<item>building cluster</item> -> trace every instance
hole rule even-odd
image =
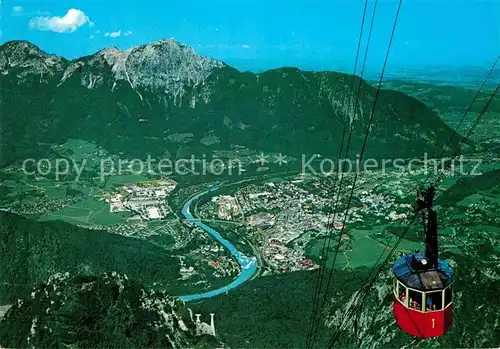
[[[252,228],[250,233],[259,235],[262,239],[257,239],[263,257],[268,264],[279,270],[295,270],[315,267],[314,262],[305,257],[307,243],[311,238],[324,236],[331,233],[339,234],[344,226],[348,227],[374,218],[389,222],[404,219],[411,209],[410,204],[396,202],[396,197],[403,197],[409,194],[407,188],[413,185],[404,182],[410,179],[392,174],[375,173],[368,176],[360,176],[357,185],[360,189],[355,191],[354,199],[351,203],[348,216],[342,211],[334,215],[330,213],[337,200],[337,193],[332,193],[333,184],[331,180],[319,179],[306,183],[300,178],[292,181],[270,182],[260,185],[251,185],[240,189],[236,192],[235,197],[246,217],[247,224]],[[338,203],[344,207],[351,188],[350,182],[346,182]],[[342,239],[349,239],[348,235],[344,233]],[[379,183],[378,188],[370,183]]]
[[[235,198],[231,196],[227,195],[217,196],[212,198],[212,202],[218,203],[218,215],[219,219],[226,220],[231,220],[235,216],[237,216],[240,212],[239,206]]]
[[[266,190],[262,191],[262,188],[255,185],[252,185],[241,189],[237,192],[236,197],[242,208],[244,214],[249,214],[265,210],[270,211],[274,210],[279,211],[282,203],[279,196],[277,196],[278,192],[276,190],[270,191]],[[274,183],[267,183],[268,188],[274,188]]]
[[[180,279],[183,280],[187,279],[196,274],[195,268],[192,266],[187,267],[183,266],[181,266],[179,270],[181,277]]]
[[[193,265],[187,266],[182,258],[180,262],[180,275],[182,280],[189,279],[196,275],[205,275],[208,270],[215,278],[230,277],[239,273],[240,268],[235,259],[226,252],[224,247],[211,240],[209,244],[199,246],[187,255],[194,263]]]
[[[256,214],[249,217],[248,217],[247,221],[250,226],[253,227],[261,229],[266,229],[272,227],[275,223],[275,221],[276,215],[265,212],[260,212]]]
[[[118,191],[108,195],[105,199],[110,205],[110,212],[122,212],[127,211],[135,213],[135,216],[131,217],[132,220],[156,220],[164,218],[169,212],[167,202],[167,198],[170,192],[174,190],[177,184],[175,181],[167,179],[158,180],[138,183],[127,185],[120,187]]]
[[[220,256],[214,260],[207,260],[207,264],[214,269],[214,277],[228,277],[235,274],[239,272],[239,268],[233,258],[229,256]]]
[[[304,257],[303,251],[296,250],[283,245],[279,240],[271,239],[263,250],[262,256],[269,265],[275,270],[283,272],[287,272],[308,269],[312,269],[316,267],[316,265],[313,260]]]

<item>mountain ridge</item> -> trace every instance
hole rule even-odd
[[[258,151],[277,152],[293,155],[318,153],[327,156],[337,156],[337,148],[345,122],[353,128],[351,155],[359,154],[377,90],[358,77],[340,73],[302,71],[297,68],[278,68],[259,74],[240,71],[220,61],[197,55],[192,48],[172,40],[162,40],[123,51],[111,48],[101,50],[92,55],[68,61],[61,59],[51,65],[45,64],[46,54],[41,50],[39,59],[31,59],[20,69],[9,63],[10,51],[19,52],[15,49],[16,43],[9,42],[0,46],[0,76],[2,85],[3,121],[0,132],[4,149],[0,151],[0,163],[9,163],[30,153],[37,153],[35,145],[40,142],[62,143],[68,138],[79,138],[96,142],[112,152],[143,156],[147,154],[159,156],[167,150],[170,154],[207,153],[237,145]],[[408,157],[427,153],[438,154],[453,132],[436,114],[419,101],[399,92],[381,90],[375,112],[366,155],[382,157]],[[168,143],[168,135],[187,132],[195,134],[189,149]],[[199,141],[208,134],[218,136],[222,141],[215,146],[207,147]],[[448,150],[456,149],[461,137],[456,137]],[[131,140],[143,139],[139,147]],[[28,59],[17,54],[19,62]],[[26,46],[25,41],[16,45]],[[28,126],[37,128],[35,133]],[[359,100],[355,92],[359,88]]]

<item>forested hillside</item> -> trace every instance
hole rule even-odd
[[[12,304],[19,298],[28,296],[32,287],[44,282],[53,274],[63,272],[78,273],[88,275],[99,275],[105,272],[114,271],[125,274],[138,281],[146,284],[156,281],[165,282],[175,280],[178,274],[178,260],[172,257],[163,248],[146,241],[108,233],[104,231],[86,229],[60,221],[46,222],[38,222],[7,212],[0,212],[0,304]]]

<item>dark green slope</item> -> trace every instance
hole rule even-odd
[[[194,139],[189,145],[189,153],[201,154],[217,148],[226,149],[232,145],[241,145],[258,150],[279,152],[298,157],[318,153],[331,157],[336,156],[344,122],[354,117],[352,156],[359,152],[368,123],[376,89],[357,78],[344,74],[329,72],[308,72],[293,68],[274,69],[261,74],[243,73],[224,64],[212,69],[210,75],[200,84],[188,79],[177,96],[161,86],[165,82],[150,65],[176,65],[176,61],[147,61],[155,59],[142,51],[147,45],[132,50],[147,64],[133,65],[127,61],[127,74],[133,74],[149,81],[146,87],[135,86],[123,79],[115,79],[113,68],[100,53],[69,62],[63,60],[42,79],[30,62],[24,64],[26,72],[19,76],[18,68],[3,67],[8,73],[0,75],[2,109],[0,163],[8,163],[31,154],[37,155],[44,152],[37,143],[63,142],[70,137],[96,141],[100,145],[115,153],[122,152],[128,156],[162,155],[166,150],[175,155],[183,146],[168,141],[168,136],[174,133],[194,133]],[[451,134],[451,130],[440,120],[438,116],[419,101],[399,92],[381,91],[368,143],[367,156],[400,157],[438,153]],[[219,143],[208,148],[198,142],[209,132],[221,138]],[[11,42],[0,46],[0,57],[10,55],[16,43]],[[351,93],[351,85],[356,90],[361,83],[359,105],[355,108],[355,92]],[[155,50],[169,50],[172,44],[155,44]],[[24,56],[18,53],[15,59],[24,60]],[[456,147],[459,136],[450,146]],[[149,67],[150,71],[136,71]]]
[[[317,278],[317,272],[302,271],[285,274],[261,277],[248,282],[225,296],[208,299],[201,303],[190,305],[194,312],[206,312],[216,308],[218,332],[222,341],[235,348],[305,348],[308,333]],[[335,274],[336,283],[332,282],[331,293],[339,304],[345,304],[349,299],[350,295],[358,289],[364,280],[366,269],[354,271],[340,271]],[[318,330],[315,347],[324,348],[326,344],[326,337],[333,330],[324,326],[324,321],[320,322]],[[324,314],[321,319],[326,319]]]
[[[168,282],[176,279],[178,272],[178,266],[177,259],[173,258],[162,248],[145,241],[108,233],[104,231],[91,230],[75,226],[61,221],[47,222],[41,222],[33,221],[11,213],[0,212],[0,304],[11,304],[18,298],[28,295],[32,287],[47,280],[54,273],[63,272],[80,273],[90,275],[99,275],[105,272],[115,271],[126,274],[130,277],[147,284],[156,281]]]
[[[138,283],[118,274],[99,276],[72,276],[56,275],[47,283],[35,288],[30,297],[19,301],[9,310],[0,325],[0,346],[11,348],[39,347],[44,348],[146,348],[207,348],[220,345],[215,338],[206,335],[196,336],[195,327],[184,307],[165,293],[161,292],[153,293]]]
[[[495,170],[486,172],[478,176],[468,177],[461,178],[457,180],[457,183],[447,190],[437,199],[437,203],[446,206],[452,206],[469,196],[475,194],[485,194],[493,197],[500,194],[500,170]]]
[[[240,73],[233,69],[225,68],[217,77],[217,100],[210,105],[221,111],[231,119],[233,127],[227,132],[227,136],[235,143],[242,140],[254,147],[297,154],[319,153],[330,156],[338,154],[337,148],[342,134],[344,120],[351,115],[350,109],[355,109],[354,94],[349,93],[352,86],[354,92],[361,83],[357,118],[354,122],[353,130],[354,134],[351,155],[358,154],[368,125],[376,90],[361,80],[345,74],[326,72],[304,72],[292,67],[269,71],[257,76],[249,73]],[[382,91],[379,97],[368,142],[367,156],[381,156],[386,157],[422,155],[425,150],[431,153],[442,148],[451,135],[450,130],[435,114],[422,103],[401,93],[393,91]],[[237,127],[241,122],[248,127],[243,130]]]
[[[490,246],[477,245],[470,248],[466,255],[443,253],[441,258],[453,261],[456,281],[454,285],[453,326],[445,336],[431,339],[419,340],[403,332],[395,323],[392,310],[393,296],[392,292],[393,276],[389,263],[371,288],[368,295],[358,307],[357,327],[354,323],[354,315],[345,318],[354,296],[361,288],[367,277],[367,269],[335,272],[324,311],[321,317],[314,347],[325,348],[327,342],[337,330],[340,323],[344,321],[344,328],[334,348],[483,348],[498,347],[500,340],[500,320],[498,291],[500,284],[498,277],[499,267],[495,260],[499,257]],[[307,339],[315,285],[317,276],[315,272],[296,272],[284,275],[263,277],[249,282],[228,295],[207,300],[192,306],[196,313],[218,309],[218,331],[223,341],[232,347],[258,348],[262,347],[285,348],[305,348]]]

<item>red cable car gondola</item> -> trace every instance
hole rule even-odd
[[[395,275],[394,286],[394,317],[399,327],[411,335],[423,338],[437,337],[445,334],[452,324],[452,296],[453,270],[446,262],[438,258],[437,225],[437,217],[435,212],[432,208],[432,203],[435,193],[434,185],[425,184],[418,191],[416,211],[421,213],[424,225],[426,249],[425,254],[417,252],[400,258],[393,264],[393,271]]]

